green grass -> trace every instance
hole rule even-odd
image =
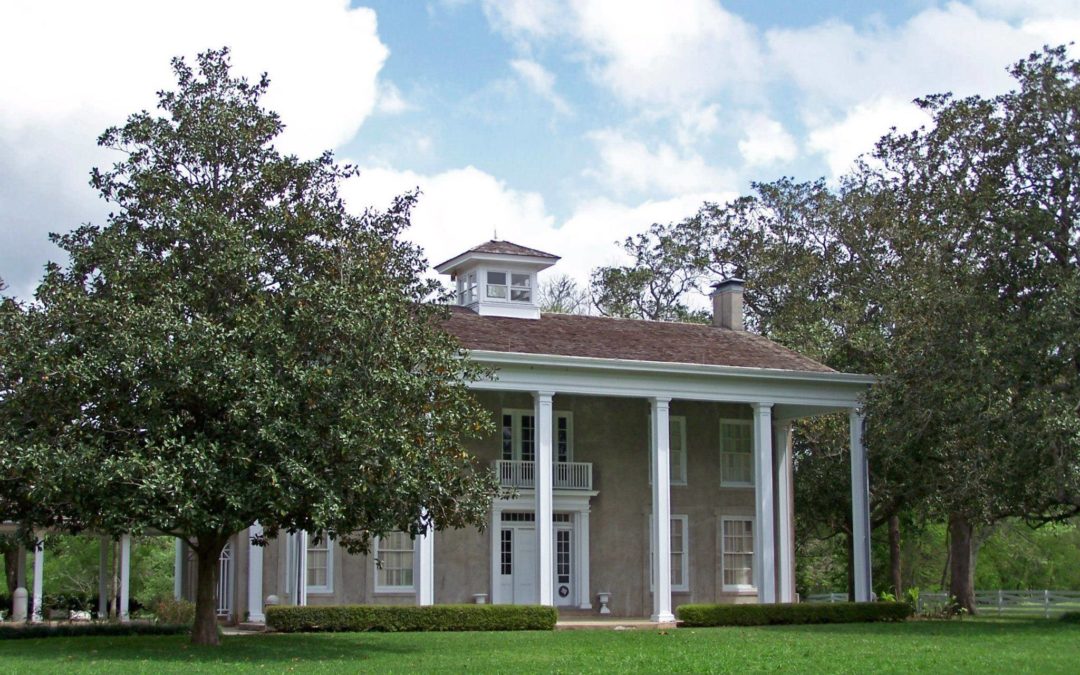
[[[228,636],[220,648],[194,648],[182,637],[57,638],[0,642],[0,661],[5,672],[145,672],[158,673],[198,671],[329,672],[679,672],[770,671],[793,672],[1076,672],[1080,667],[1080,625],[1054,621],[981,619],[949,622],[918,621],[901,624],[867,624],[658,630],[502,633],[312,634]]]

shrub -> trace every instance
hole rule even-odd
[[[151,635],[169,635],[184,634],[190,632],[190,626],[183,626],[160,624],[132,623],[92,623],[70,624],[21,624],[0,625],[0,639],[19,639],[61,637]]]
[[[677,618],[687,626],[741,626],[795,624],[846,623],[892,621],[903,621],[911,615],[911,607],[905,603],[889,602],[873,602],[869,603],[848,603],[816,604],[812,603],[761,605],[705,604],[683,605],[677,608]]]
[[[194,604],[186,600],[167,597],[158,600],[154,607],[154,613],[159,623],[174,625],[180,625],[189,626],[193,624],[195,613],[195,608]]]
[[[468,605],[402,606],[346,605],[342,606],[274,606],[266,608],[266,621],[268,626],[282,632],[341,632],[374,631],[385,632],[553,630],[557,620],[557,612],[554,607],[523,605]]]
[[[1060,620],[1067,623],[1075,623],[1080,624],[1080,611],[1068,611],[1061,614]]]

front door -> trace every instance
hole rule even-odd
[[[495,601],[506,604],[536,604],[539,600],[537,584],[536,532],[533,514],[504,513],[502,526],[499,531],[498,596]],[[553,572],[553,585],[555,606],[570,606],[574,604],[573,551],[574,532],[572,524],[564,514],[558,514],[554,529]],[[559,516],[567,520],[562,521]]]

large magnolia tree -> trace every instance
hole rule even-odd
[[[372,537],[397,530],[412,533],[481,523],[495,485],[463,447],[463,439],[485,432],[490,423],[465,384],[484,375],[439,326],[445,309],[432,301],[438,286],[422,277],[427,265],[418,249],[399,240],[416,197],[400,196],[386,211],[349,215],[338,193],[341,182],[356,173],[325,154],[311,161],[279,154],[272,144],[284,125],[259,104],[269,80],[252,83],[231,75],[227,49],[200,54],[195,67],[175,59],[176,89],[159,93],[158,113],[139,112],[98,140],[121,158],[111,169],[93,171],[91,182],[113,209],[104,226],[87,225],[54,239],[71,259],[65,266],[50,265],[20,327],[22,349],[4,356],[15,381],[0,402],[4,460],[27,495],[48,513],[26,513],[26,519],[110,533],[155,531],[185,539],[197,558],[198,582],[193,643],[217,643],[214,597],[220,553],[229,538],[258,520],[268,536],[301,529],[335,539],[353,551],[366,550]]]

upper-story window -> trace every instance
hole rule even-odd
[[[469,305],[474,303],[478,300],[477,295],[477,275],[475,271],[466,274],[459,278],[459,304],[464,305]]]
[[[504,271],[486,271],[486,287],[485,296],[489,299],[528,303],[532,302],[531,274],[525,273],[515,273]]]

